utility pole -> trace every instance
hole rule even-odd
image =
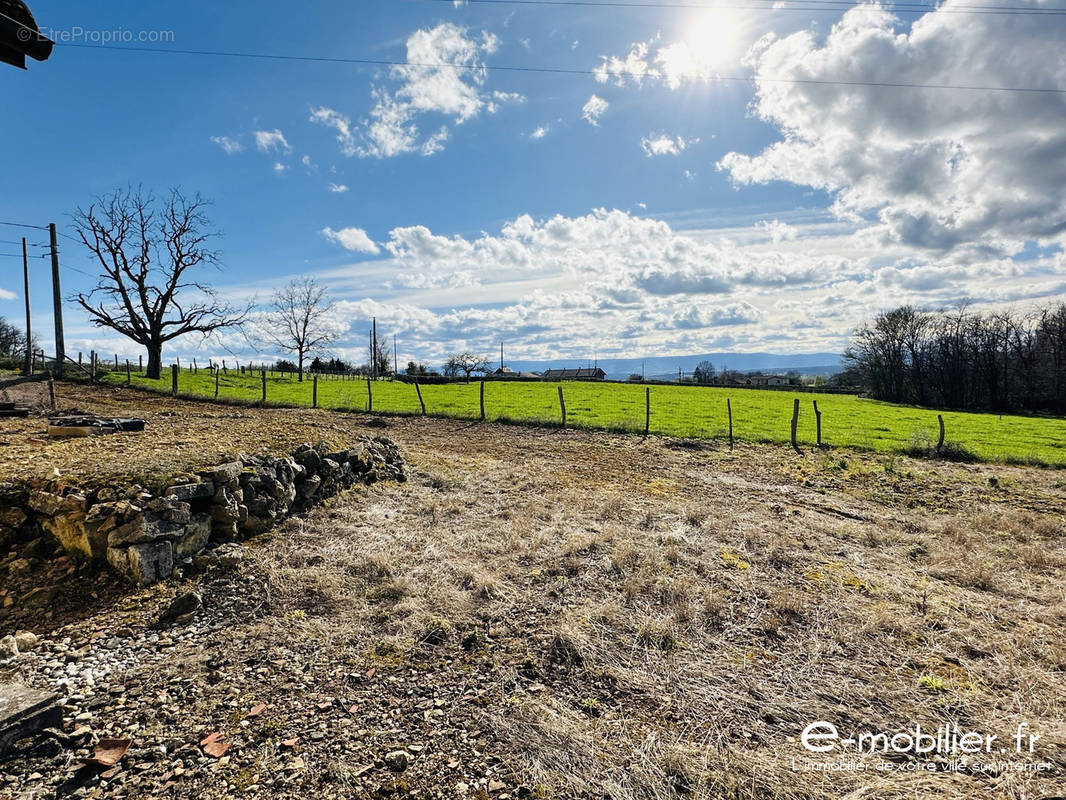
[[[32,372],[32,339],[30,305],[28,266],[27,245],[26,238],[22,237],[22,248],[24,271],[24,288],[26,319],[26,351],[24,369],[24,375],[30,376]]]
[[[397,345],[397,341],[395,333],[393,337],[394,351],[394,376],[398,375],[398,368]]]
[[[376,323],[376,316],[372,320],[372,363],[371,372],[374,379],[378,377],[377,371],[379,366],[377,361],[378,353]]]
[[[502,372],[504,365],[504,345],[501,340],[500,347],[500,368]]]
[[[62,314],[62,301],[60,283],[57,235],[55,223],[49,223],[53,288],[53,293],[56,346],[54,373],[56,377],[62,377],[64,370],[65,347],[64,340]]]

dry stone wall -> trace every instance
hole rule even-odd
[[[169,577],[178,563],[199,553],[211,542],[233,542],[267,529],[291,513],[298,512],[357,483],[370,484],[380,480],[404,481],[406,476],[403,458],[395,444],[384,437],[359,439],[350,449],[336,451],[325,445],[303,445],[288,457],[248,456],[179,478],[155,494],[141,486],[84,488],[54,480],[39,480],[0,491],[0,552],[6,552],[10,545],[36,538],[42,530],[55,538],[72,557],[108,565],[141,586]]]

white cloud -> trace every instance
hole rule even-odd
[[[0,300],[11,300],[15,299],[17,295],[6,289],[0,287]]]
[[[1066,135],[1061,98],[1037,93],[896,88],[854,84],[858,82],[992,86],[1058,87],[1066,84],[1066,60],[1062,59],[1061,31],[1034,16],[1012,16],[1009,25],[996,17],[951,15],[953,0],[905,28],[897,17],[875,5],[847,11],[821,45],[807,30],[779,39],[767,35],[750,53],[757,89],[754,109],[760,118],[780,129],[782,138],[755,156],[729,152],[718,164],[739,184],[787,181],[828,191],[835,199],[834,211],[843,219],[877,219],[881,238],[944,253],[960,247],[975,255],[1017,252],[1026,241],[1066,242]],[[810,81],[848,81],[849,85],[781,82],[790,77]]]
[[[310,122],[332,128],[337,131],[337,140],[341,146],[341,152],[347,156],[355,155],[357,151],[350,118],[333,109],[326,107],[320,107],[311,109]]]
[[[500,41],[492,34],[483,30],[479,36],[470,35],[468,29],[449,23],[442,23],[433,28],[417,30],[406,41],[406,64],[392,68],[391,79],[401,82],[398,88],[391,90],[379,86],[372,90],[373,105],[366,120],[361,123],[358,142],[354,137],[348,119],[334,112],[313,121],[337,127],[343,153],[362,157],[385,158],[417,152],[427,156],[440,151],[449,137],[449,129],[446,124],[427,137],[420,130],[420,117],[428,113],[449,117],[457,126],[478,116],[481,112],[496,113],[502,104],[523,101],[522,95],[502,92],[481,93],[487,74],[484,68],[484,57],[496,52]],[[471,69],[435,66],[439,64],[475,66]]]
[[[608,102],[593,93],[582,108],[582,117],[593,126],[598,126],[600,117],[606,111],[609,106]]]
[[[678,155],[691,143],[680,136],[674,137],[662,133],[654,134],[641,139],[641,146],[647,156],[651,157],[665,155]]]
[[[328,191],[332,193],[344,193],[350,190],[347,185],[332,182],[328,184]]]
[[[254,136],[257,148],[260,152],[267,153],[290,153],[292,149],[281,130],[275,129],[270,131],[255,131]]]
[[[209,138],[211,142],[217,145],[228,155],[232,155],[243,151],[244,147],[242,143],[237,138],[225,136],[213,136]]]
[[[798,237],[798,231],[794,227],[775,219],[771,221],[765,220],[758,222],[756,227],[760,228],[766,231],[773,243],[779,243],[783,241],[794,240]]]
[[[533,130],[529,135],[529,139],[538,140],[543,139],[547,135],[550,130],[550,126],[546,125],[542,125]]]
[[[337,230],[327,226],[321,232],[326,238],[340,245],[347,250],[361,253],[376,254],[380,251],[378,247],[363,229],[352,227],[348,227]]]
[[[284,172],[288,169],[287,165],[280,162],[275,162],[273,166],[273,171],[279,174]]]
[[[648,41],[632,43],[625,56],[601,56],[601,63],[593,69],[595,79],[600,83],[612,82],[621,88],[630,84],[641,86],[647,81],[660,82],[671,89],[679,89],[685,82],[714,80],[723,68],[738,60],[748,40],[747,26],[729,12],[721,9],[707,14],[699,24],[700,30],[693,32],[691,39],[663,44],[658,36]],[[724,14],[730,16],[728,20],[718,18]]]

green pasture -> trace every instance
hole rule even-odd
[[[650,430],[654,433],[683,437],[720,438],[728,435],[727,397],[732,403],[734,436],[739,440],[763,442],[788,442],[794,398],[800,398],[799,441],[810,446],[816,439],[813,400],[822,412],[822,439],[826,444],[897,453],[937,442],[937,411],[875,401],[847,395],[713,387],[656,385],[650,387]],[[645,424],[645,386],[636,384],[511,382],[487,381],[484,388],[486,419],[559,424],[561,419],[558,390],[562,386],[567,412],[567,425],[640,432]],[[1066,467],[1066,419],[1044,417],[943,411],[948,442],[957,443],[982,460]],[[421,385],[428,415],[475,419],[480,418],[479,382]],[[320,377],[318,384],[319,407],[365,411],[368,403],[367,380]],[[414,384],[377,380],[372,383],[373,412],[416,415],[421,412]],[[275,373],[267,378],[267,400],[270,405],[311,406],[313,382]],[[229,372],[219,378],[219,398],[255,403],[261,399],[261,376]],[[196,373],[182,368],[178,378],[180,395],[213,398],[215,390],[214,375],[205,369]],[[172,388],[170,374],[155,382],[134,373],[133,386],[168,394]],[[125,385],[125,372],[112,372],[104,380]]]

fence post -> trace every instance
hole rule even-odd
[[[817,447],[822,448],[822,437],[821,414],[816,400],[813,400],[813,406],[816,419],[816,437]]]
[[[373,413],[373,402],[371,382],[370,376],[366,378],[368,395],[367,408],[367,413]]]
[[[214,398],[217,399],[219,394],[219,370],[217,366],[214,369],[214,379],[215,377],[214,386]]]
[[[797,432],[800,404],[799,398],[795,398],[794,401],[793,413],[791,421],[790,438],[791,446],[798,451],[799,451],[797,440]]]
[[[650,387],[646,387],[646,408],[644,432],[645,437],[649,434],[650,426]]]
[[[36,353],[30,350],[30,375],[32,375],[35,370],[36,364]]]
[[[566,427],[566,409],[562,386],[560,385],[558,388],[558,395],[560,404],[561,412],[562,427]]]
[[[317,385],[318,381],[318,374],[314,372],[312,379],[312,408],[318,408],[318,389]]]
[[[143,374],[143,355],[139,354],[138,359],[138,371]]]
[[[194,356],[193,361],[193,370],[194,374],[198,374],[198,366],[196,358]]]
[[[91,370],[90,374],[91,378],[91,382],[95,383],[97,379],[97,365],[98,357],[95,350],[91,352]]]
[[[481,421],[484,421],[486,417],[485,408],[485,401],[484,397],[485,391],[485,382],[483,379],[480,383],[479,397],[480,411],[480,417]]]
[[[126,359],[127,386],[131,384],[131,368],[130,364],[129,359]]]
[[[939,455],[945,440],[945,426],[942,414],[938,414],[939,434],[938,442],[936,448],[937,455]]]
[[[79,366],[82,365],[82,357],[83,355],[81,351],[79,351],[78,356],[78,362]]]
[[[730,398],[727,398],[728,427],[729,443],[730,451],[732,451],[734,442],[733,425],[733,419],[731,407],[731,402]]]
[[[426,414],[426,409],[418,381],[415,378],[414,384],[421,409],[421,413],[424,417]]]
[[[117,371],[120,365],[120,364],[117,353],[114,356],[114,366]]]
[[[48,380],[48,389],[50,408],[53,413],[56,409],[56,399],[54,381],[50,376]]]
[[[261,374],[262,396],[261,402],[265,405],[267,398],[267,380],[266,371],[262,370]]]
[[[175,396],[178,394],[178,374],[179,368],[176,363],[172,365],[171,374],[172,380],[172,395]]]

